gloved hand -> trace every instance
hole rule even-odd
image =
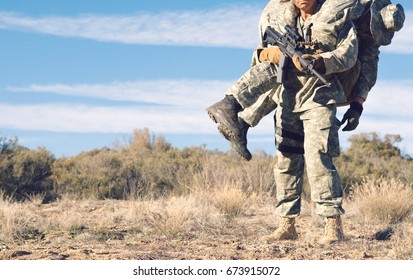
[[[324,74],[326,71],[324,62],[323,58],[319,55],[316,54],[312,55],[308,54],[304,54],[303,53],[302,58],[305,59],[311,63],[313,63],[313,68],[319,72],[320,74]],[[304,72],[307,70],[305,69],[304,69],[299,60],[298,56],[293,56],[292,61],[295,66],[299,71]]]
[[[361,103],[357,102],[350,102],[350,107],[344,115],[340,125],[343,125],[347,120],[347,125],[341,130],[346,131],[350,131],[354,130],[358,126],[360,117],[362,113],[363,109],[363,107]]]
[[[274,64],[279,64],[281,53],[281,49],[280,51],[279,47],[275,46],[276,47],[266,48],[262,49],[260,53],[259,54],[259,61],[261,62],[268,61]]]

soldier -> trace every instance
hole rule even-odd
[[[358,43],[356,32],[353,24],[345,14],[339,16],[331,17],[332,1],[302,0],[287,1],[283,0],[275,0],[277,4],[277,16],[268,19],[272,27],[280,33],[284,33],[284,27],[288,25],[296,27],[302,37],[303,46],[313,46],[307,50],[306,58],[314,62],[314,67],[332,85],[328,88],[317,77],[306,74],[298,59],[294,57],[286,70],[286,79],[275,90],[272,94],[272,98],[277,106],[275,121],[277,130],[276,139],[278,154],[277,163],[275,167],[275,177],[277,189],[277,201],[276,210],[281,219],[279,228],[267,238],[268,242],[279,240],[292,240],[298,237],[295,227],[295,218],[300,215],[304,168],[306,163],[308,177],[311,189],[312,199],[316,204],[316,213],[326,218],[326,230],[321,242],[330,243],[343,239],[343,235],[340,216],[345,213],[342,207],[342,188],[339,176],[334,166],[332,158],[339,155],[338,131],[340,123],[336,118],[336,104],[346,102],[346,97],[340,83],[334,73],[347,71],[357,63]],[[280,58],[280,51],[277,47],[257,49],[257,56],[261,62],[269,61],[275,70]],[[352,8],[352,1],[347,1],[347,6]]]
[[[306,74],[297,57],[293,58],[287,70],[287,76],[283,83],[277,86],[269,82],[269,88],[260,88],[265,92],[274,87],[271,97],[277,107],[275,119],[278,157],[275,173],[277,189],[277,199],[276,212],[282,217],[279,228],[267,238],[267,241],[296,239],[295,218],[300,214],[304,167],[306,163],[308,177],[311,189],[312,199],[316,204],[316,213],[326,218],[325,233],[321,243],[330,243],[344,239],[340,216],[345,213],[342,204],[342,188],[340,178],[333,163],[333,158],[339,155],[338,129],[341,123],[336,117],[336,105],[347,101],[343,88],[335,74],[349,70],[357,63],[358,43],[355,27],[349,17],[352,8],[357,2],[349,0],[338,1],[332,0],[323,1],[311,0],[274,0],[269,2],[269,6],[276,4],[276,15],[269,13],[267,20],[270,25],[280,33],[284,33],[284,27],[288,25],[296,27],[302,36],[303,46],[312,46],[307,51],[306,58],[313,61],[315,69],[331,83],[330,87],[325,86],[317,77]],[[207,111],[213,119],[220,124],[219,128],[222,134],[233,143],[230,139],[239,138],[246,135],[243,125],[239,125],[238,118],[231,117],[240,129],[233,134],[231,125],[224,122],[228,107],[237,114],[243,107],[234,98],[230,99],[223,102],[228,106],[212,105]],[[277,67],[280,57],[280,51],[277,47],[257,49],[256,57],[267,66],[267,73],[270,79],[277,75]],[[332,18],[331,11],[339,5],[341,9]],[[248,97],[245,104],[251,105],[255,102],[248,103]],[[244,101],[238,96],[238,100]]]
[[[358,62],[353,69],[337,75],[347,96],[347,101],[339,106],[350,104],[350,108],[343,117],[342,124],[348,122],[342,131],[352,131],[358,126],[360,116],[363,110],[363,104],[369,92],[376,82],[379,50],[380,45],[389,45],[395,32],[401,30],[405,18],[403,9],[401,5],[391,4],[389,0],[363,0],[359,1],[345,0],[326,0],[332,8],[331,15],[340,15],[354,21],[357,29],[359,44]],[[249,128],[255,126],[263,117],[276,108],[276,103],[271,99],[276,87],[277,66],[273,63],[270,56],[261,62],[255,52],[251,69],[244,74],[226,93],[226,97],[221,101],[211,106],[207,110],[212,119],[219,124],[218,129],[225,138],[230,141],[231,147],[237,154],[247,160],[251,160],[251,154],[247,148],[247,132]],[[266,27],[273,24],[270,19],[274,20],[282,14],[278,6],[290,0],[272,0],[267,5],[262,14],[260,21],[260,37],[262,38]],[[268,55],[268,50],[263,55]]]

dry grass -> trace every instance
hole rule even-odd
[[[49,204],[39,204],[38,198],[24,203],[13,203],[4,198],[0,200],[0,259],[413,259],[413,222],[410,218],[412,208],[410,188],[395,181],[367,181],[356,189],[351,200],[346,201],[347,214],[343,216],[343,220],[347,241],[326,247],[317,243],[323,231],[322,219],[315,215],[312,203],[304,202],[302,212],[296,223],[299,236],[297,241],[268,244],[262,242],[261,238],[276,228],[277,219],[274,213],[274,198],[245,192],[238,183],[222,185],[214,189],[196,190],[187,195],[126,201],[110,200],[72,200],[68,198]],[[390,233],[385,240],[378,240],[377,233],[389,227],[389,222],[396,222],[391,225]],[[375,212],[381,207],[380,214]]]
[[[180,235],[183,236],[189,232],[192,225],[191,223],[198,214],[198,210],[195,204],[196,203],[193,198],[187,197],[173,197],[169,199],[164,198],[158,201],[153,201],[148,209],[147,208],[144,215],[146,221],[149,226],[155,229],[155,234],[162,234],[169,238],[174,238]]]
[[[395,224],[396,223],[402,222],[411,217],[413,210],[413,187],[396,180],[377,179],[379,180],[367,179],[361,185],[356,187],[352,197],[360,212],[368,220],[374,220],[381,223]]]
[[[413,235],[413,225],[410,221],[406,223],[400,224],[396,226],[394,232],[395,232],[390,241],[391,245],[391,250],[390,248],[389,255],[394,259],[409,259],[409,260],[413,259],[412,253]]]
[[[218,189],[214,190],[210,198],[212,203],[218,210],[221,214],[229,218],[232,218],[244,214],[253,203],[254,197],[248,197],[246,193],[241,189],[241,187],[235,184],[230,185],[226,185]]]
[[[11,242],[20,242],[28,238],[30,238],[39,234],[39,230],[35,226],[35,216],[32,212],[22,208],[20,204],[13,203],[7,199],[0,199],[0,241]]]

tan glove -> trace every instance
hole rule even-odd
[[[265,48],[260,52],[259,57],[260,62],[268,61],[274,64],[279,64],[281,53],[281,51],[278,46],[277,48],[275,45],[275,47],[267,48]]]
[[[323,58],[321,56],[317,55],[304,54],[303,53],[302,58],[307,60],[308,61],[313,63],[314,67],[314,69],[318,71],[320,74],[324,74],[326,71],[326,70]],[[292,59],[293,63],[298,70],[302,72],[304,72],[307,70],[303,68],[303,67],[299,61],[299,60],[298,56],[294,56]]]

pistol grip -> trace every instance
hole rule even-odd
[[[285,78],[286,64],[286,56],[282,53],[280,57],[279,65],[278,70],[276,82],[282,84]]]

